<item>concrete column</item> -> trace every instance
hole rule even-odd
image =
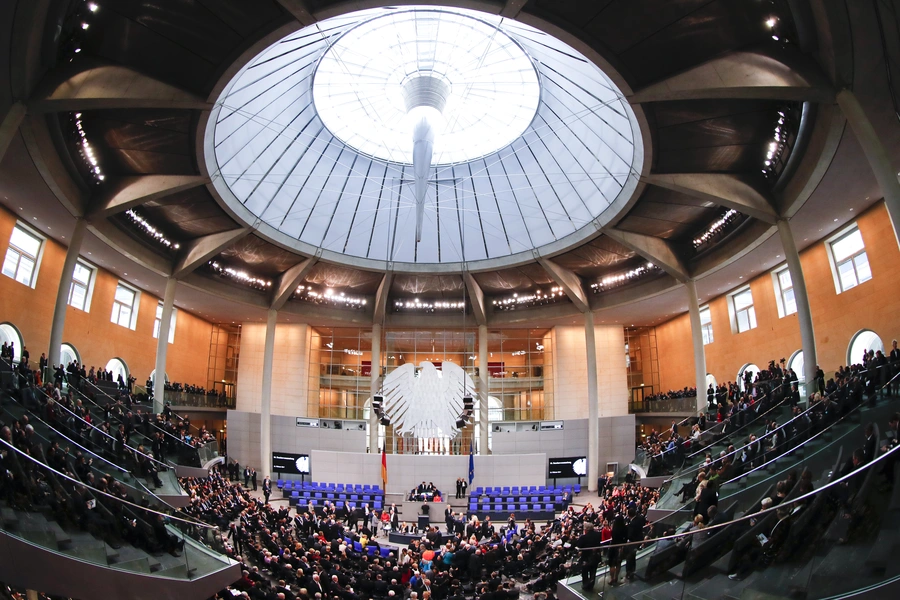
[[[262,477],[271,474],[271,402],[272,380],[276,325],[278,311],[270,308],[267,312],[267,320],[262,379],[260,422],[260,467],[258,471]]]
[[[372,397],[380,392],[380,377],[382,325],[375,323],[372,328],[371,376],[370,393]],[[369,453],[379,453],[378,436],[379,420],[373,408],[370,408],[368,444]]]
[[[587,369],[588,432],[588,490],[596,493],[599,473],[599,415],[598,380],[597,359],[594,321],[592,311],[584,312],[585,319],[585,338]]]
[[[154,410],[157,414],[163,411],[168,342],[172,314],[174,307],[174,302],[177,280],[171,277],[166,280],[163,302],[163,307],[158,335],[155,368],[154,391]]]
[[[805,280],[799,255],[789,223],[786,219],[778,219],[777,224],[791,278],[795,302],[797,307],[798,323],[800,328],[801,340],[804,362],[804,375],[809,391],[815,383],[816,366],[818,362],[814,330]]]
[[[489,455],[489,435],[490,431],[489,412],[489,402],[488,404],[489,393],[490,375],[488,371],[488,329],[486,325],[479,325],[478,332],[478,360],[480,385],[479,398],[480,429],[479,436],[479,454],[485,455]]]
[[[695,386],[697,390],[696,406],[698,411],[705,411],[707,406],[706,364],[705,353],[700,316],[699,301],[694,280],[688,280],[685,285],[688,294],[689,314],[691,326],[695,369]]]
[[[860,144],[881,189],[884,199],[894,230],[895,238],[900,239],[900,183],[897,171],[893,168],[890,157],[873,126],[855,95],[851,90],[843,89],[837,95],[836,100],[848,121]],[[807,362],[811,362],[807,357],[804,349],[804,358]]]
[[[86,228],[86,220],[80,217],[75,219],[75,227],[70,237],[69,244],[61,275],[51,327],[49,346],[47,350],[48,362],[51,367],[59,366],[60,360],[60,353],[63,337],[68,301],[68,297],[75,268]],[[52,376],[45,380],[53,381]]]

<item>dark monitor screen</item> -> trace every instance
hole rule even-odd
[[[587,475],[587,464],[586,457],[583,456],[579,457],[549,458],[549,478],[569,478],[582,477]]]
[[[310,474],[310,463],[308,454],[295,454],[280,452],[273,452],[272,457],[272,470],[279,473],[300,474]]]

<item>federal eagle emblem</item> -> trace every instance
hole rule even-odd
[[[383,383],[384,411],[394,426],[394,432],[400,436],[426,438],[445,436],[454,437],[459,433],[457,422],[464,409],[464,397],[473,395],[476,387],[472,379],[460,366],[450,362],[443,362],[439,371],[432,362],[422,361],[418,371],[413,363],[404,364],[387,375]]]

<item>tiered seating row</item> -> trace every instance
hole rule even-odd
[[[581,490],[581,484],[560,486],[533,486],[491,487],[477,487],[470,492],[470,496],[480,496],[484,495],[491,496],[530,496],[551,494],[559,494],[568,493],[570,496],[574,494],[580,494]]]
[[[581,491],[580,485],[550,486],[499,487],[475,488],[469,496],[468,511],[486,513],[513,512],[551,512],[565,510],[573,494]]]
[[[283,496],[289,499],[290,506],[307,507],[311,502],[316,509],[323,508],[326,502],[333,503],[338,509],[342,509],[346,504],[350,509],[359,508],[368,503],[371,509],[382,510],[384,503],[384,493],[378,485],[344,484],[308,482],[296,482],[279,480],[275,483],[282,489]]]

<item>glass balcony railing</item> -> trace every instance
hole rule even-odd
[[[229,409],[234,409],[236,404],[235,398],[230,398],[223,396],[212,394],[199,394],[166,390],[164,394],[164,401],[175,407],[200,408],[220,409],[224,410]]]
[[[114,495],[54,469],[0,437],[0,449],[5,456],[4,463],[12,476],[3,486],[1,526],[6,534],[43,549],[84,562],[126,572],[184,580],[193,580],[236,565],[225,556],[224,538],[217,527],[141,505],[130,495]]]
[[[629,403],[629,413],[696,413],[698,410],[696,396],[691,397],[650,400],[646,399],[632,400]]]

